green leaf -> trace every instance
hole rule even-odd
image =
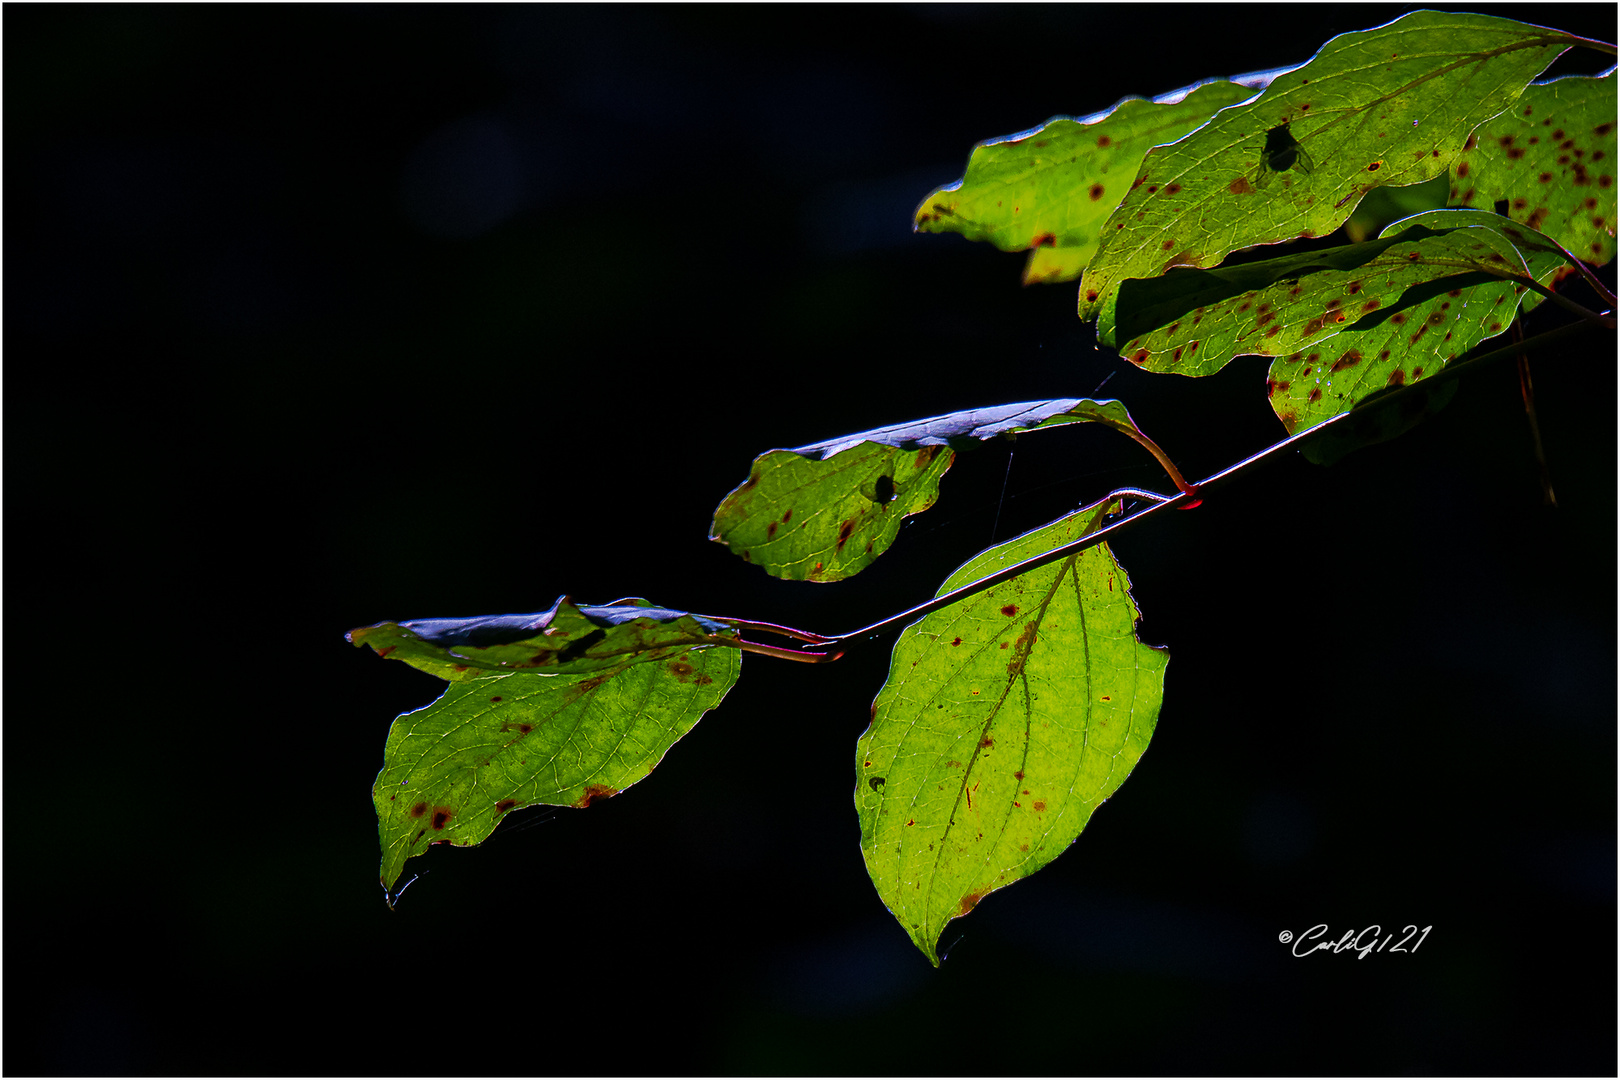
[[[1498,272],[1524,274],[1541,278],[1563,262],[1556,249],[1534,233],[1498,216],[1474,211],[1439,211],[1404,219],[1395,235],[1355,245],[1213,271],[1177,270],[1151,282],[1132,282],[1121,292],[1121,325],[1141,326],[1173,316],[1173,321],[1130,339],[1122,351],[1127,360],[1147,370],[1197,376],[1215,373],[1236,355],[1282,355],[1320,345],[1374,312],[1399,307],[1409,291],[1443,278]],[[1517,246],[1538,255],[1533,276]],[[1159,302],[1137,308],[1137,296],[1152,296]],[[1266,286],[1244,290],[1242,286],[1268,279]],[[1179,296],[1167,295],[1179,285]]]
[[[1273,361],[1268,374],[1268,391],[1273,410],[1291,434],[1340,413],[1380,390],[1416,382],[1432,375],[1485,340],[1506,331],[1528,291],[1526,285],[1485,275],[1510,272],[1544,284],[1558,278],[1566,264],[1560,252],[1534,231],[1481,211],[1438,209],[1389,226],[1393,232],[1418,224],[1433,229],[1455,221],[1468,225],[1435,239],[1447,243],[1443,250],[1422,255],[1439,267],[1462,271],[1455,276],[1439,277],[1408,289],[1398,303],[1365,316],[1328,342],[1314,343]],[[1425,408],[1430,412],[1444,404],[1443,400]]]
[[[1377,186],[1414,184],[1445,172],[1456,162],[1469,133],[1516,101],[1528,82],[1576,39],[1563,33],[1491,16],[1417,11],[1379,28],[1335,36],[1308,63],[1276,77],[1254,102],[1225,109],[1186,139],[1150,150],[1127,196],[1104,227],[1102,243],[1081,287],[1080,317],[1098,320],[1098,341],[1116,346],[1114,307],[1120,285],[1126,279],[1156,276],[1175,266],[1213,267],[1238,248],[1328,234],[1348,218],[1360,197]]]
[[[709,539],[726,544],[733,553],[778,578],[827,582],[848,578],[871,564],[892,545],[905,518],[930,508],[938,497],[939,481],[954,460],[954,451],[994,437],[1075,422],[1099,422],[1135,437],[1140,434],[1121,401],[1057,399],[968,410],[863,432],[791,450],[773,450],[755,459],[748,480],[728,494],[715,512]]]
[[[1127,280],[1122,286],[1117,311],[1121,337],[1129,336],[1121,354],[1132,363],[1151,372],[1201,376],[1215,373],[1238,354],[1272,355],[1292,348],[1295,342],[1341,329],[1347,315],[1379,293],[1367,289],[1368,270],[1400,273],[1418,282],[1417,269],[1403,254],[1434,233],[1418,227],[1406,235],[1209,270],[1178,268],[1156,278]],[[1400,296],[1405,284],[1384,287],[1387,303]],[[1385,255],[1404,240],[1402,250]]]
[[[874,702],[871,725],[858,742],[856,797],[865,863],[882,900],[932,963],[944,924],[968,912],[984,896],[1040,869],[1076,839],[1097,806],[1120,786],[1148,745],[1161,703],[1167,654],[1138,641],[1128,579],[1105,544],[1098,544],[928,615],[903,631],[893,653],[888,680]],[[951,576],[941,594],[1082,537],[1100,526],[1106,505],[1099,504],[982,553]]]
[[[546,613],[387,622],[350,631],[346,636],[355,646],[371,645],[380,656],[399,660],[449,681],[477,679],[488,673],[541,670],[553,673],[595,671],[630,663],[656,661],[696,646],[736,637],[734,629],[708,617],[653,606],[644,599],[628,598],[611,605],[578,607],[565,595]]]
[[[1601,77],[1569,77],[1529,86],[1514,109],[1484,124],[1471,136],[1455,164],[1450,203],[1488,208],[1506,200],[1510,217],[1544,234],[1590,264],[1605,264],[1614,257],[1616,209],[1616,78],[1613,70]]]
[[[733,648],[692,649],[657,663],[631,663],[589,674],[498,674],[452,683],[434,704],[396,718],[386,742],[384,766],[373,789],[382,849],[381,880],[390,897],[407,860],[439,842],[469,847],[483,841],[507,812],[536,803],[581,807],[619,792],[644,777],[705,712],[716,707],[739,676],[741,653]]]
[[[989,241],[1004,251],[1031,250],[1024,283],[1074,280],[1096,250],[1101,225],[1122,197],[1149,147],[1185,136],[1221,108],[1255,95],[1256,88],[1220,79],[1155,99],[1127,98],[1102,113],[1080,119],[1058,116],[1031,130],[1016,135],[987,140],[974,147],[963,178],[930,194],[915,212],[915,229],[926,232],[957,232],[971,240]]]

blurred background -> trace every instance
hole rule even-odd
[[[670,606],[845,632],[922,600],[971,555],[1121,485],[1164,485],[1130,441],[1081,425],[965,454],[886,559],[849,583],[777,583],[705,540],[711,510],[764,450],[977,405],[1063,396],[1117,396],[1194,478],[1277,440],[1259,359],[1242,360],[1199,385],[1143,375],[1093,346],[1070,285],[1020,288],[1021,256],[909,229],[914,205],[960,174],[974,142],[1204,79],[1304,61],[1333,34],[1380,25],[1408,10],[1394,5],[967,6],[8,6],[5,12],[7,596],[4,1072],[18,1074],[1323,1073],[1612,1074],[1616,1068],[1616,391],[1613,341],[1597,336],[1534,359],[1540,421],[1559,507],[1545,508],[1513,365],[1467,379],[1451,408],[1415,432],[1323,470],[1289,459],[1117,542],[1151,640],[1173,655],[1157,735],[1135,774],[1063,858],[949,926],[935,972],[879,903],[859,856],[851,764],[893,636],[824,669],[748,657],[743,679],[641,785],[588,809],[513,813],[481,848],[432,848],[396,911],[384,906],[370,790],[391,719],[436,697],[438,681],[345,644],[344,630],[383,620],[543,610],[564,592],[591,604],[636,594]],[[1279,933],[1432,925],[1417,954],[1292,958]],[[1614,41],[1614,6],[1533,4],[1488,11]],[[1555,70],[1595,74],[1605,58],[1588,52]]]

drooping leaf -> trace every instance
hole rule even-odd
[[[1505,332],[1525,298],[1540,299],[1523,284],[1486,277],[1484,271],[1509,271],[1545,284],[1557,279],[1565,265],[1562,255],[1531,230],[1482,211],[1440,210],[1419,215],[1389,227],[1393,233],[1414,224],[1435,228],[1453,220],[1491,222],[1457,229],[1446,237],[1463,236],[1468,250],[1450,250],[1438,257],[1463,273],[1436,279],[1409,289],[1396,304],[1366,315],[1331,340],[1308,346],[1274,360],[1267,375],[1271,407],[1291,434],[1344,411],[1377,391],[1418,381],[1432,375],[1485,340]]]
[[[1155,276],[1174,266],[1211,267],[1238,248],[1328,234],[1347,218],[1362,195],[1379,185],[1410,185],[1443,173],[1455,163],[1470,132],[1514,103],[1530,80],[1577,39],[1560,32],[1490,16],[1417,11],[1378,28],[1335,36],[1308,63],[1276,77],[1254,102],[1225,109],[1186,139],[1150,150],[1126,197],[1103,228],[1104,238],[1081,287],[1080,317],[1098,320],[1098,341],[1115,346],[1114,306],[1120,284],[1126,279]]]
[[[1155,99],[1127,98],[1104,112],[1083,118],[1056,117],[1029,131],[979,143],[972,152],[963,178],[930,194],[915,212],[915,229],[926,232],[957,232],[972,240],[990,241],[1003,251],[1031,251],[1024,278],[1025,284],[1074,280],[1096,249],[1100,226],[1125,193],[1149,147],[1181,138],[1223,107],[1254,96],[1257,87],[1219,79]]]
[[[469,847],[487,838],[505,814],[533,803],[581,807],[616,794],[644,777],[705,712],[716,707],[739,676],[741,653],[735,648],[692,649],[658,662],[631,663],[586,674],[494,674],[450,684],[437,702],[396,719],[386,742],[384,766],[373,789],[382,849],[381,880],[390,896],[407,860],[437,842]]]
[[[1546,235],[1588,263],[1605,264],[1614,257],[1616,228],[1616,76],[1612,70],[1602,77],[1569,77],[1529,86],[1513,109],[1485,123],[1469,138],[1454,167],[1450,204],[1490,209],[1505,200],[1508,216]]]
[[[1121,401],[1057,399],[968,410],[866,431],[791,450],[773,450],[754,460],[749,479],[729,494],[716,510],[709,539],[726,544],[733,553],[778,578],[824,582],[841,580],[860,572],[891,546],[905,518],[930,508],[937,498],[939,481],[954,460],[954,451],[994,437],[1076,422],[1099,422],[1133,436],[1140,434]]]
[[[1555,248],[1532,232],[1498,216],[1474,211],[1433,211],[1404,221],[1400,230],[1379,239],[1320,252],[1214,270],[1176,270],[1150,282],[1131,281],[1122,291],[1119,310],[1121,326],[1160,325],[1128,340],[1121,351],[1127,360],[1147,370],[1197,376],[1212,374],[1237,355],[1278,356],[1319,346],[1373,312],[1399,306],[1410,291],[1440,279],[1500,271],[1544,277],[1562,261]],[[1483,279],[1469,277],[1467,282],[1453,282],[1446,291]],[[1536,254],[1533,274],[1524,258]],[[1137,298],[1154,298],[1157,302],[1138,306]],[[1261,288],[1242,288],[1269,279]]]
[[[577,606],[565,595],[548,611],[531,614],[386,622],[350,631],[346,637],[356,646],[371,645],[380,656],[401,660],[438,677],[453,681],[477,679],[492,672],[543,671],[552,673],[596,671],[629,663],[657,661],[694,647],[737,636],[732,628],[708,617],[654,606],[644,599],[628,598],[606,606]]]
[[[882,900],[932,963],[944,924],[968,912],[985,895],[1032,873],[1062,852],[1079,834],[1098,805],[1117,790],[1147,746],[1161,703],[1167,653],[1142,644],[1134,633],[1138,612],[1129,594],[1129,581],[1104,543],[1028,572],[925,617],[906,629],[895,646],[887,682],[874,702],[871,725],[858,742],[856,797],[865,863]],[[944,593],[1079,538],[1099,526],[1106,506],[1099,504],[984,552],[954,573],[939,591]]]

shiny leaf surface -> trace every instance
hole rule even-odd
[[[726,544],[734,553],[779,578],[827,582],[848,578],[868,566],[892,544],[905,517],[929,509],[937,498],[939,481],[954,459],[954,448],[967,447],[994,437],[1078,422],[1098,422],[1130,435],[1138,431],[1121,401],[1056,399],[966,410],[849,435],[792,450],[774,450],[754,460],[749,479],[729,494],[715,512],[710,539]]]
[[[549,611],[531,614],[413,620],[402,623],[386,622],[350,631],[346,637],[356,646],[371,645],[380,656],[404,661],[419,669],[451,681],[475,679],[492,672],[541,670],[552,673],[596,671],[633,662],[652,661],[736,635],[727,625],[704,616],[657,607],[640,598],[628,598],[606,606],[577,606],[565,595]]]

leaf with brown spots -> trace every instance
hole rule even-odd
[[[1529,81],[1578,39],[1563,33],[1491,16],[1417,10],[1383,27],[1335,36],[1307,63],[1277,76],[1254,102],[1225,109],[1190,136],[1147,153],[1135,184],[1104,228],[1099,251],[1087,268],[1079,316],[1098,320],[1098,341],[1120,348],[1114,307],[1122,281],[1159,275],[1172,265],[1210,267],[1240,248],[1332,233],[1351,213],[1360,197],[1379,184],[1410,185],[1443,173],[1454,164],[1470,131],[1515,103]],[[1275,171],[1266,163],[1268,133],[1285,124],[1312,167]],[[1234,193],[1234,179],[1253,176],[1263,180],[1252,193]]]
[[[591,673],[548,675],[528,673],[486,674],[472,680],[451,683],[434,703],[396,718],[385,745],[384,765],[373,789],[382,849],[381,881],[390,898],[407,860],[438,841],[464,847],[481,843],[509,811],[530,805],[585,806],[621,791],[645,777],[706,712],[716,707],[739,676],[741,653],[734,648],[688,649],[676,662],[627,664]]]
[[[1616,232],[1617,114],[1616,76],[1612,70],[1602,77],[1568,77],[1528,86],[1517,107],[1480,126],[1461,155],[1455,172],[1468,175],[1454,178],[1450,203],[1488,209],[1506,200],[1509,216],[1552,238],[1577,257],[1591,264],[1605,264],[1614,257]]]
[[[530,614],[385,622],[349,631],[346,638],[357,647],[368,645],[387,658],[400,660],[450,682],[476,679],[493,672],[540,671],[551,673],[575,673],[659,660],[693,648],[735,638],[737,633],[727,625],[702,615],[656,607],[640,597],[623,599],[606,606],[577,606],[565,595],[548,611]]]
[[[1213,374],[1238,355],[1333,354],[1325,369],[1340,360],[1333,340],[1341,333],[1379,321],[1417,301],[1407,294],[1439,280],[1474,274],[1446,289],[1477,285],[1479,271],[1529,274],[1525,259],[1533,253],[1536,279],[1551,279],[1561,261],[1554,247],[1522,226],[1493,214],[1456,210],[1427,212],[1393,225],[1380,240],[1209,271],[1177,269],[1153,280],[1128,282],[1120,293],[1120,325],[1135,328],[1157,323],[1157,328],[1136,333],[1124,344],[1123,354],[1143,370],[1198,376]],[[1471,293],[1455,307],[1478,302]],[[1377,355],[1357,344],[1362,355]]]
[[[1413,225],[1434,229],[1462,226],[1420,243],[1423,258],[1411,267],[1421,275],[1395,303],[1368,314],[1330,339],[1273,360],[1268,377],[1277,388],[1269,399],[1290,434],[1316,424],[1393,385],[1409,384],[1430,377],[1483,341],[1505,332],[1524,297],[1540,298],[1520,284],[1491,275],[1509,272],[1547,284],[1561,274],[1567,264],[1555,247],[1524,226],[1484,211],[1453,209],[1427,212],[1389,226],[1397,235]],[[1436,399],[1430,412],[1444,403]]]
[[[939,483],[958,450],[998,436],[1080,422],[1099,422],[1130,435],[1138,430],[1121,402],[1083,399],[1055,399],[968,410],[867,431],[791,450],[773,450],[755,459],[748,479],[729,494],[716,510],[709,536],[774,576],[790,580],[837,581],[853,576],[880,557],[893,543],[905,518],[929,509],[938,497]]]
[[[1181,138],[1223,107],[1253,96],[1255,87],[1222,80],[1200,85],[1153,100],[1126,98],[1105,112],[1082,118],[1056,117],[1029,132],[983,141],[973,149],[963,178],[930,194],[914,213],[915,229],[926,232],[957,232],[973,240],[989,241],[1004,251],[1030,251],[1024,278],[1026,284],[1074,280],[1097,248],[1099,227],[1122,198],[1149,146]]]
[[[938,964],[937,942],[947,922],[966,913],[982,897],[1038,870],[1070,846],[1099,804],[1119,788],[1147,746],[1160,708],[1167,654],[1139,641],[1128,579],[1104,543],[1033,570],[920,619],[901,633],[892,655],[888,680],[876,699],[871,724],[857,744],[857,801],[867,868],[882,900],[932,963]],[[954,573],[939,590],[944,593],[1083,536],[1099,527],[1106,506],[1098,504],[984,552]]]

